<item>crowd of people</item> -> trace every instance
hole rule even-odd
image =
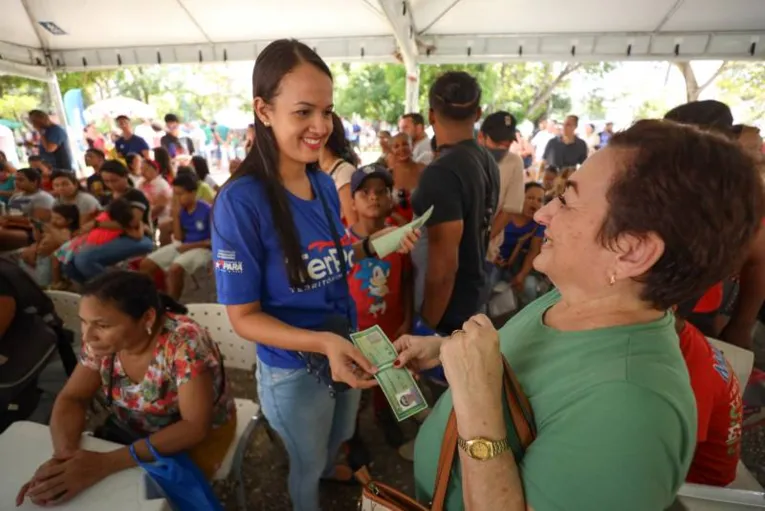
[[[723,487],[734,480],[740,455],[743,386],[722,354],[705,335],[751,349],[751,333],[765,296],[765,249],[762,140],[754,128],[734,125],[729,107],[716,101],[693,102],[671,110],[663,120],[641,120],[622,132],[588,127],[586,140],[576,136],[579,118],[569,114],[560,127],[548,118],[529,142],[519,135],[514,115],[504,111],[482,115],[482,90],[473,76],[456,70],[441,74],[428,93],[429,114],[406,113],[394,133],[380,132],[381,157],[362,167],[347,125],[333,111],[333,76],[324,61],[309,47],[295,40],[278,40],[260,52],[252,75],[254,120],[248,152],[223,187],[211,179],[207,160],[177,131],[178,117],[166,116],[167,134],[151,149],[124,115],[115,120],[122,133],[112,154],[93,146],[85,157],[94,174],[81,183],[75,176],[58,128],[42,111],[29,114],[40,133],[39,157],[24,169],[0,169],[0,199],[7,205],[0,229],[0,244],[39,285],[80,290],[83,346],[82,358],[56,401],[51,420],[54,453],[18,494],[42,505],[63,502],[110,474],[135,465],[128,448],[100,455],[78,448],[88,405],[96,394],[105,394],[112,423],[123,424],[133,436],[115,438],[149,461],[144,436],[162,453],[187,452],[209,477],[223,458],[237,426],[221,357],[207,332],[186,316],[180,300],[185,276],[210,268],[233,329],[257,349],[257,391],[265,418],[282,440],[289,459],[289,495],[295,511],[318,511],[320,483],[353,481],[355,472],[372,461],[356,426],[362,391],[371,388],[375,417],[387,442],[413,461],[417,500],[430,503],[439,480],[439,453],[450,428],[457,427],[459,450],[449,477],[444,510],[667,509],[684,481]],[[378,369],[349,341],[351,332],[378,325],[398,349],[394,365],[416,372],[434,403],[428,417],[421,416],[416,442],[407,442],[374,376]],[[503,395],[503,359],[507,361],[533,410],[534,440],[524,449]],[[430,211],[425,227],[405,236],[397,252],[378,258],[372,240]],[[518,299],[517,311],[486,317],[501,284]],[[325,361],[326,375],[305,371],[316,359]],[[7,278],[0,272],[0,301],[7,295]],[[134,271],[109,269],[130,259]]]

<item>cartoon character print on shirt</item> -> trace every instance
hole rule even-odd
[[[374,317],[385,314],[387,307],[385,299],[389,292],[388,281],[391,269],[391,265],[389,262],[376,259],[368,258],[360,261],[359,268],[354,277],[362,282],[362,289],[367,291],[368,295],[372,300],[368,313]]]
[[[742,407],[742,401],[739,380],[734,377],[733,382],[729,389],[730,414],[729,419],[728,437],[726,441],[729,457],[739,453],[742,433],[741,421]],[[710,343],[713,352],[714,364],[714,369],[725,382],[729,382],[734,374],[732,369],[729,363],[720,349]]]

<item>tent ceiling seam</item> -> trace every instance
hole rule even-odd
[[[422,29],[418,33],[419,35],[423,35],[439,21],[459,3],[462,1],[460,0],[453,0],[451,4],[449,5],[429,23]]]
[[[209,44],[214,44],[212,40],[205,31],[200,24],[185,5],[182,0],[175,0],[180,7],[186,14],[190,20],[196,27]]]
[[[663,28],[669,21],[679,9],[681,7],[685,0],[676,0],[659,23],[653,31],[657,33],[660,32]]]

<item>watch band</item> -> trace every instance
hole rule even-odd
[[[494,458],[507,451],[511,450],[509,442],[507,438],[500,440],[491,440],[480,437],[468,440],[463,439],[460,435],[457,438],[457,446],[461,449],[469,456],[474,459],[482,461],[486,461]],[[476,452],[479,448],[481,452]]]

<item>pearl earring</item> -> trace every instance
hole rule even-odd
[[[269,128],[271,124],[267,121],[263,121],[264,126],[268,128]]]
[[[147,325],[146,329],[147,335],[151,336],[152,334],[152,327],[149,325]]]
[[[615,285],[616,281],[616,278],[614,274],[613,273],[610,277],[609,281],[609,285],[611,286]]]

